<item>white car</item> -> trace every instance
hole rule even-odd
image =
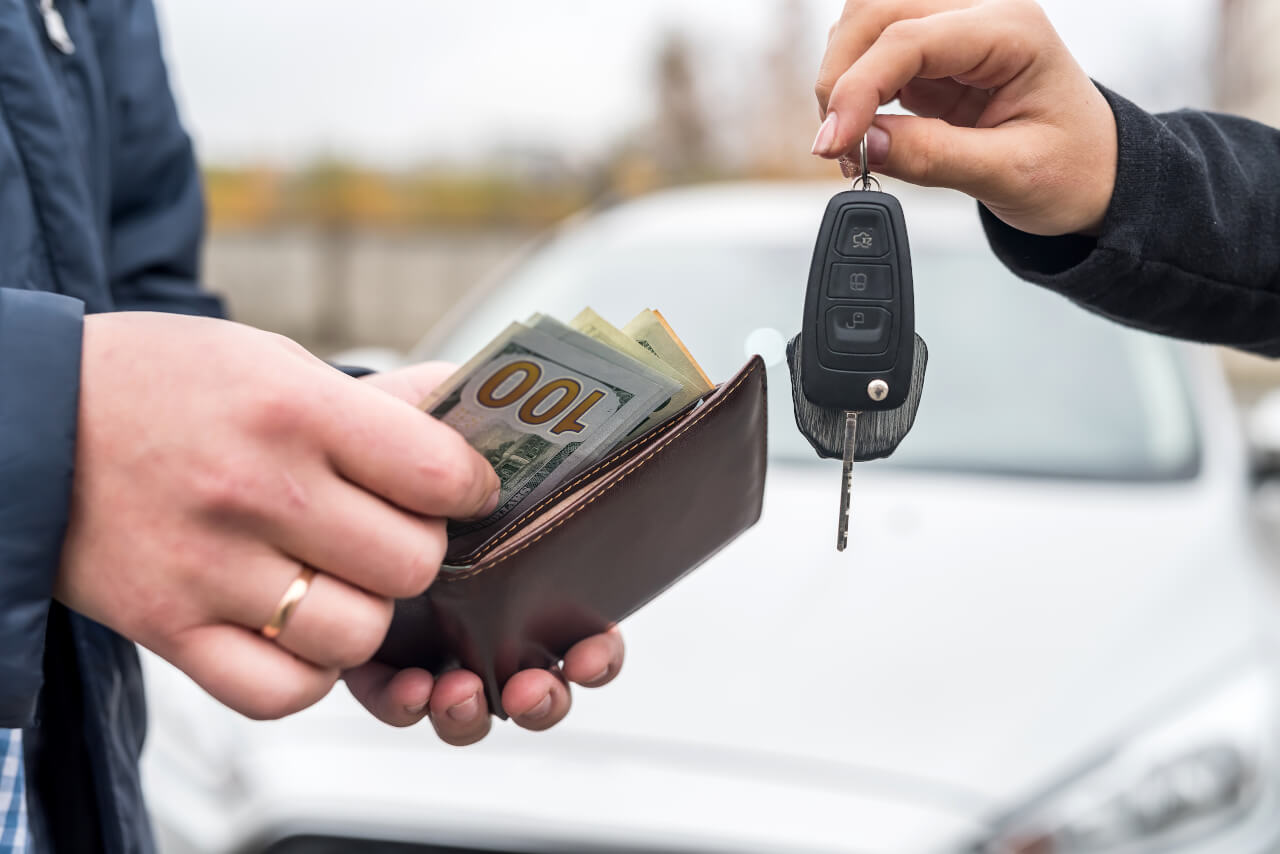
[[[541,309],[566,319],[588,304],[620,324],[643,307],[660,308],[713,377],[724,379],[757,351],[770,363],[770,473],[761,523],[624,624],[629,659],[618,682],[597,692],[578,690],[569,719],[547,734],[500,724],[482,745],[460,750],[439,743],[427,725],[401,732],[376,723],[341,688],[314,709],[279,723],[253,724],[220,707],[166,665],[148,660],[153,728],[146,759],[148,795],[167,852],[795,852],[1053,854],[1154,851],[1259,854],[1280,842],[1280,684],[1272,632],[1280,615],[1252,520],[1249,457],[1213,353],[1123,329],[1008,275],[990,255],[971,202],[901,189],[914,253],[918,326],[932,353],[916,429],[891,461],[857,466],[850,550],[834,551],[839,464],[819,462],[793,425],[783,347],[799,325],[813,238],[832,185],[719,185],[661,193],[574,223],[454,315],[425,354],[463,360],[511,321]]]

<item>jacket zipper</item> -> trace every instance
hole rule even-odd
[[[55,0],[39,0],[39,9],[43,19],[47,37],[54,47],[66,56],[75,53],[75,46],[66,27],[64,19],[55,6]]]

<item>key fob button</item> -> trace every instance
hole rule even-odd
[[[878,265],[865,265],[835,264],[832,270],[827,289],[828,298],[835,300],[893,300],[893,276],[891,267]]]
[[[850,257],[882,258],[891,251],[888,223],[883,213],[875,209],[859,208],[844,212],[839,229],[836,250],[839,254]]]
[[[840,306],[827,310],[826,321],[829,346],[835,352],[860,355],[871,355],[882,354],[888,350],[892,331],[892,316],[890,312],[881,308],[862,306]]]

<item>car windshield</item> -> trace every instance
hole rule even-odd
[[[1053,294],[1014,279],[993,257],[983,241],[961,248],[929,245],[912,233],[918,331],[928,342],[930,357],[923,400],[913,433],[887,464],[919,469],[1056,477],[1145,480],[1188,477],[1198,466],[1197,433],[1176,348],[1165,340],[1122,328],[1085,312]],[[759,352],[769,365],[770,454],[775,461],[816,461],[816,456],[794,425],[784,347],[798,329],[812,247],[796,241],[750,242],[727,239],[616,240],[587,227],[552,242],[469,311],[436,355],[462,363],[513,320],[544,310],[567,321],[588,304],[620,327],[644,307],[660,309],[713,379],[723,382],[742,366],[748,356]]]

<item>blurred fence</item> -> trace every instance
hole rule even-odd
[[[235,319],[292,337],[320,355],[354,346],[386,346],[406,350],[465,292],[492,275],[538,235],[536,230],[510,227],[459,231],[446,229],[403,232],[363,229],[336,231],[297,227],[291,228],[214,231],[206,252],[205,277],[211,287],[227,297]]]

